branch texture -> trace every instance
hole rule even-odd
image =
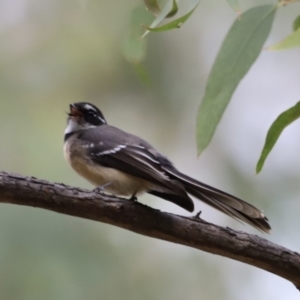
[[[72,187],[61,184],[53,183],[31,177],[24,177],[19,175],[0,172],[0,202],[41,208],[65,214],[106,223],[120,227],[147,236],[187,246],[243,262],[270,272],[288,280],[300,288],[300,254],[270,242],[260,237],[211,224],[197,217],[192,218],[180,216],[156,210],[139,203],[126,200],[119,198]]]

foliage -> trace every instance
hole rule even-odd
[[[293,23],[293,32],[282,40],[274,45],[269,47],[268,50],[283,50],[292,48],[300,46],[300,16],[298,16]]]
[[[236,20],[228,32],[218,53],[207,81],[204,97],[201,101],[197,117],[197,122],[196,133],[198,154],[201,154],[204,149],[208,146],[215,132],[224,112],[240,82],[247,73],[258,57],[270,33],[275,15],[278,9],[282,7],[295,2],[299,2],[299,0],[281,0],[276,4],[263,5],[251,8],[241,14],[240,4],[238,0],[227,0],[229,5],[238,15]],[[162,10],[157,0],[144,0],[146,6],[149,12],[156,16],[149,26],[143,25],[146,30],[141,37],[142,40],[149,32],[160,32],[180,28],[191,16],[197,7],[200,0],[192,0],[191,8],[184,15],[162,25],[160,24],[167,18],[173,17],[178,14],[179,9],[178,4],[179,0],[168,0]],[[264,162],[284,128],[295,120],[295,111],[298,105],[281,114],[271,127],[268,133],[264,147],[256,168],[257,172],[261,171]],[[293,23],[293,32],[281,41],[274,45],[267,48],[269,50],[284,50],[300,46],[300,16],[298,16]],[[144,53],[138,57],[145,56],[146,48],[144,47]]]
[[[275,144],[283,130],[289,125],[300,117],[300,103],[299,101],[296,105],[285,111],[278,116],[271,126],[267,134],[265,144],[263,149],[259,160],[256,167],[256,171],[258,174],[261,170],[263,166],[265,160]]]
[[[248,71],[261,52],[262,47],[269,34],[275,14],[275,7],[272,5],[254,7],[243,14],[241,20],[237,19],[229,31],[223,42],[213,66],[206,85],[206,90],[199,109],[197,120],[197,136],[198,154],[200,154],[208,145],[235,90],[239,83]]]
[[[244,199],[264,210],[274,228],[270,239],[277,242],[284,241],[293,249],[300,249],[298,234],[299,220],[297,207],[299,195],[298,139],[288,135],[285,146],[281,138],[271,152],[273,163],[266,162],[267,172],[258,178],[251,169],[260,153],[268,128],[280,113],[292,106],[300,99],[297,90],[299,60],[297,56],[299,48],[288,51],[263,51],[263,56],[243,79],[242,84],[225,114],[211,143],[198,162],[194,161],[196,152],[193,146],[197,111],[210,68],[227,31],[237,15],[225,0],[203,0],[181,29],[158,33],[151,32],[143,39],[139,39],[145,30],[141,23],[150,26],[156,16],[146,10],[144,1],[45,0],[1,1],[1,92],[1,131],[0,161],[1,169],[87,189],[94,188],[67,165],[62,155],[63,135],[68,104],[87,100],[100,107],[110,124],[143,137],[171,159],[181,171]],[[129,300],[150,299],[208,299],[239,300],[268,298],[273,300],[298,299],[299,293],[293,286],[270,273],[225,259],[173,244],[143,237],[115,227],[50,212],[13,205],[2,204],[0,214],[0,282],[1,300],[42,300],[116,299]],[[264,47],[276,42],[288,34],[292,23],[299,13],[300,3],[279,8],[272,31],[272,37]],[[260,234],[198,203],[197,211],[202,211],[201,219],[239,230]],[[139,201],[163,211],[185,214],[171,203],[146,195],[139,197]],[[245,14],[250,7],[267,3],[273,4],[276,0],[240,0],[240,10]],[[166,24],[190,11],[191,0],[181,0],[178,4],[178,12],[174,17],[165,19]],[[142,86],[133,75],[141,76],[142,83],[147,82],[147,73],[153,87]],[[137,59],[133,51],[140,42],[145,43]],[[300,122],[295,122],[283,132],[285,138]],[[168,0],[158,0],[162,10]],[[131,50],[125,46],[129,38],[133,44]],[[276,61],[284,70],[276,71]],[[272,60],[274,65],[266,65],[266,60]],[[281,143],[283,151],[276,146]]]

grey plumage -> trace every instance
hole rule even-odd
[[[170,161],[147,142],[140,138],[107,124],[101,112],[91,104],[79,103],[73,105],[73,116],[71,112],[68,120],[76,121],[80,118],[80,128],[71,132],[66,131],[65,140],[65,154],[68,161],[77,172],[96,186],[112,182],[105,190],[113,194],[129,196],[134,196],[146,192],[172,202],[189,211],[194,211],[194,204],[189,194],[232,217],[247,223],[262,231],[267,232],[271,229],[267,219],[261,211],[244,201],[194,179],[178,171]],[[90,127],[83,123],[84,117],[87,112],[86,107],[93,107],[99,111],[101,116],[93,119],[100,124],[86,122]]]

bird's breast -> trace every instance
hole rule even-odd
[[[92,160],[88,155],[87,150],[83,147],[81,147],[75,139],[71,138],[71,139],[66,141],[64,145],[64,155],[66,160],[77,173],[87,180],[92,184],[97,187],[109,184],[105,187],[105,191],[117,195],[127,196],[138,195],[149,190],[153,189],[153,184],[145,180],[115,169],[103,166]]]

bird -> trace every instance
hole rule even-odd
[[[236,197],[199,181],[180,172],[167,157],[159,153],[151,144],[139,137],[107,124],[106,120],[99,108],[89,102],[77,102],[70,105],[70,111],[67,118],[67,124],[64,134],[64,155],[66,160],[77,173],[88,181],[98,189],[119,196],[126,196],[133,200],[145,192],[173,203],[190,212],[194,212],[194,203],[191,197],[192,196],[235,219],[244,222],[265,233],[269,233],[271,228],[264,213],[252,205]]]

